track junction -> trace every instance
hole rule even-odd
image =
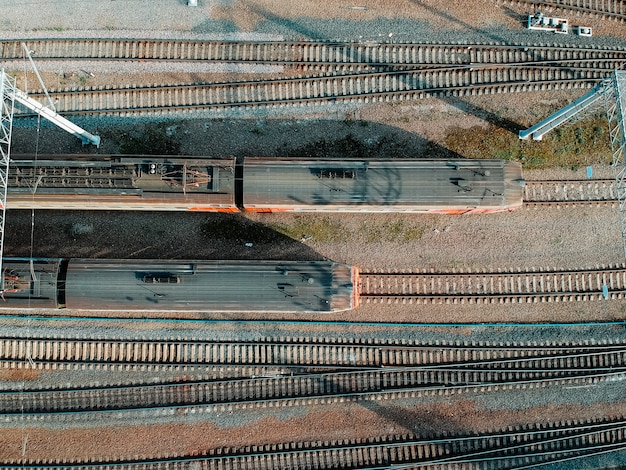
[[[360,400],[380,400],[516,388],[530,388],[569,383],[580,384],[620,380],[626,370],[625,346],[621,342],[541,344],[524,343],[516,344],[490,343],[422,344],[414,342],[325,340],[320,338],[269,338],[246,342],[185,340],[143,340],[72,338],[5,338],[0,341],[0,362],[3,366],[85,370],[172,371],[186,372],[173,381],[137,378],[82,387],[26,388],[12,389],[10,383],[4,384],[0,399],[1,415],[14,415],[21,420],[77,420],[81,414],[114,411],[144,414],[161,409],[185,408],[202,410],[212,406],[220,409],[294,406],[299,403],[324,403]]]
[[[135,83],[120,87],[83,87],[61,90],[49,90],[57,111],[66,115],[90,114],[126,115],[226,109],[251,110],[261,107],[284,107],[343,102],[362,103],[409,100],[435,96],[463,96],[545,90],[588,88],[624,65],[626,54],[624,49],[536,44],[451,44],[447,45],[419,44],[221,42],[89,39],[27,40],[28,46],[36,51],[37,60],[180,61],[275,65],[285,68],[281,75],[262,78],[257,74],[240,81],[146,85]],[[18,60],[21,56],[19,41],[0,41],[0,61]],[[30,96],[37,99],[45,99],[43,92],[31,91]]]
[[[6,337],[0,340],[0,364],[48,369],[67,368],[78,370],[115,369],[127,371],[126,380],[113,382],[102,377],[97,386],[45,388],[4,385],[0,395],[1,419],[41,425],[57,423],[67,426],[90,415],[104,421],[111,411],[119,418],[138,420],[144,415],[198,414],[213,409],[277,408],[351,401],[372,405],[394,399],[557,386],[582,386],[623,379],[626,366],[623,341],[542,343],[455,343],[437,342],[328,340],[320,338],[268,338],[244,342],[233,341],[105,339],[79,338]],[[552,462],[622,449],[624,442],[624,421],[618,417],[599,420],[570,421],[528,424],[479,434],[465,432],[422,435],[384,435],[364,440],[298,442],[240,448],[221,448],[189,455],[137,455],[134,460],[106,461],[107,468],[179,468],[191,462],[201,462],[208,468],[272,468],[313,464],[348,469],[371,465],[402,465],[408,467],[455,464],[459,468],[471,468],[487,460],[498,468]],[[34,461],[23,459],[3,463],[27,468],[45,463],[60,468],[73,468],[77,465],[97,468],[106,463],[95,461]],[[153,372],[179,371],[178,380],[170,382],[163,378],[160,383],[127,374],[143,370]]]
[[[75,469],[78,465],[82,468],[101,468],[133,470],[158,469],[176,470],[188,468],[190,464],[200,465],[204,468],[224,470],[269,470],[279,468],[296,468],[300,467],[349,469],[370,468],[439,468],[451,465],[460,470],[473,469],[488,463],[494,468],[520,468],[524,466],[566,462],[573,458],[591,457],[621,450],[624,444],[626,423],[620,419],[608,420],[602,421],[564,421],[495,430],[488,434],[477,436],[460,433],[456,434],[446,433],[430,438],[413,435],[397,435],[358,440],[299,442],[231,448],[220,448],[205,452],[197,452],[192,455],[173,455],[156,458],[137,456],[134,460],[80,461],[71,459],[38,461],[18,460],[5,464],[5,468],[25,469],[38,468],[42,465],[51,465],[60,470]]]
[[[589,15],[599,16],[620,21],[626,20],[626,7],[622,0],[526,0],[498,0],[504,4],[525,4],[534,9],[543,9],[550,10],[555,9],[565,11],[581,13]]]

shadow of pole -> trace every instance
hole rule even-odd
[[[489,123],[514,133],[517,134],[519,130],[524,127],[520,124],[505,118],[493,112],[487,110],[460,98],[456,97],[444,97],[440,99],[447,104],[467,113],[484,120]]]
[[[307,28],[296,22],[277,15],[255,4],[248,4],[248,8],[259,17],[264,18],[268,21],[281,27],[285,27],[309,39],[318,40],[328,40],[329,38],[321,35],[316,31]]]
[[[458,18],[444,11],[425,4],[425,3],[419,0],[410,0],[413,4],[426,10],[450,22],[460,26],[470,31],[475,34],[480,35],[485,35],[490,39],[507,43],[508,41],[502,37],[492,34],[486,34],[484,30],[477,28]],[[445,2],[441,3],[445,5]]]
[[[451,432],[457,434],[461,434],[464,430],[458,420],[454,421],[447,417],[435,412],[426,410],[422,411],[409,411],[405,407],[397,406],[382,406],[378,401],[365,399],[358,402],[362,407],[416,435],[420,438],[426,439],[439,437],[444,432]]]

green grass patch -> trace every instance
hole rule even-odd
[[[360,230],[362,235],[367,243],[382,242],[392,242],[403,243],[418,240],[423,236],[426,230],[426,226],[422,224],[418,225],[410,223],[402,219],[395,219],[397,220],[388,221],[381,223],[367,223],[362,225]]]
[[[490,158],[520,161],[526,169],[538,169],[554,167],[572,168],[601,163],[609,164],[612,160],[606,115],[596,115],[585,120],[564,125],[545,135],[542,141],[520,140],[517,134],[493,125],[464,129],[458,128],[451,131],[445,139],[445,144],[448,149],[466,158]]]
[[[335,243],[339,242],[356,241],[362,243],[373,243],[386,242],[405,243],[420,240],[431,224],[428,218],[415,223],[403,217],[394,217],[386,216],[369,218],[361,223],[354,233],[343,224],[341,220],[321,215],[296,215],[293,220],[287,223],[270,223],[269,227],[279,233],[293,239],[305,241],[310,240],[321,242],[330,242]]]
[[[328,217],[316,215],[303,215],[294,217],[293,222],[288,224],[269,224],[272,229],[284,235],[297,240],[312,240],[320,242],[345,242],[350,238],[350,234],[346,231],[340,223],[332,220]]]

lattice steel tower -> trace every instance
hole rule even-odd
[[[0,92],[2,99],[0,121],[1,130],[0,133],[0,203],[1,207],[0,212],[0,272],[4,279],[3,270],[4,236],[5,228],[6,206],[8,183],[8,177],[10,157],[12,126],[15,97],[15,79],[6,74],[4,70],[0,70]]]
[[[622,71],[615,71],[612,81],[612,85],[605,94],[607,101],[607,115],[609,126],[609,130],[612,153],[612,161],[616,183],[616,189],[624,252],[626,258],[626,155],[625,151],[626,147],[626,136],[624,120],[624,113],[626,106],[626,72]]]
[[[624,120],[624,114],[626,110],[626,71],[616,70],[611,77],[605,79],[597,85],[587,94],[548,117],[537,124],[525,130],[519,131],[520,139],[527,139],[531,137],[535,140],[540,140],[544,134],[557,127],[563,123],[594,111],[604,105],[607,115],[612,153],[612,162],[615,178],[615,187],[617,195],[624,256],[626,260],[626,130]]]
[[[2,69],[0,73],[0,94],[2,98],[0,120],[1,129],[0,134],[0,264],[0,297],[3,298],[5,279],[5,275],[3,267],[4,241],[6,210],[10,157],[12,126],[15,103],[17,102],[47,119],[63,129],[81,139],[84,144],[91,143],[99,147],[100,141],[100,136],[91,134],[58,114],[53,110],[47,108],[37,101],[31,98],[27,94],[16,87],[16,79],[10,76]]]

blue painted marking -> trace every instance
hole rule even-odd
[[[586,168],[587,176],[588,178],[592,178],[593,174],[593,171],[592,166],[587,166]]]
[[[605,283],[602,287],[602,289],[603,295],[605,299],[608,299],[609,295],[608,287]]]

